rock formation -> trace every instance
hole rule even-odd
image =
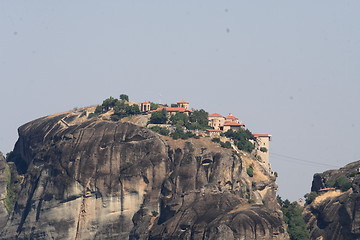
[[[179,239],[289,239],[275,196],[276,190],[275,178],[262,163],[251,158],[245,153],[222,148],[208,139],[175,140],[161,136],[144,127],[138,126],[128,122],[115,122],[98,119],[88,119],[81,110],[38,119],[19,127],[19,137],[14,150],[17,169],[23,178],[15,207],[0,234],[0,239]],[[254,177],[249,177],[245,170],[252,164],[254,169]]]
[[[7,178],[8,172],[6,168],[7,164],[6,163],[5,158],[1,152],[0,153],[0,230],[5,225],[8,215],[7,209],[6,209],[5,205],[5,201],[7,186]]]
[[[360,167],[360,160],[349,164],[338,170],[330,170],[320,174],[315,174],[313,179],[311,191],[316,192],[328,185],[329,181],[333,181],[341,177],[345,177],[351,181],[351,187],[349,190],[345,191],[336,190],[320,194],[312,203],[305,208],[304,212],[304,216],[310,231],[311,239],[322,240],[351,240],[360,239],[360,174],[357,172]]]

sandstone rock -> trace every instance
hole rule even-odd
[[[237,153],[222,148],[206,139],[185,141],[181,140],[175,141],[157,134],[148,129],[126,122],[114,122],[95,119],[88,120],[77,111],[42,118],[19,127],[19,139],[13,151],[20,156],[17,162],[18,171],[25,173],[15,208],[0,235],[0,239],[192,239],[288,239],[281,213],[275,199],[276,184],[268,172],[260,173],[264,169],[250,158],[240,158]],[[246,173],[246,165],[253,161],[254,168],[259,170],[259,177],[250,178]],[[257,199],[258,204],[251,203],[250,199]],[[252,187],[257,184],[259,189]]]
[[[325,183],[331,179],[335,179],[341,176],[347,176],[352,182],[352,188],[345,192],[326,193],[316,198],[314,202],[306,207],[303,214],[307,223],[307,225],[311,235],[311,239],[347,240],[351,240],[360,239],[360,195],[359,190],[360,176],[357,170],[360,166],[360,161],[357,161],[337,170],[332,170],[319,174],[315,174],[314,177],[312,187],[312,191],[317,191],[321,188],[325,187]]]

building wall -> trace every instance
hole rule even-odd
[[[257,155],[261,157],[262,161],[268,163],[269,161],[269,157],[270,141],[270,137],[257,137],[257,145],[258,143],[257,150]],[[263,152],[259,150],[261,149],[259,148],[264,147],[267,149],[267,152]]]
[[[221,127],[223,126],[225,122],[225,118],[223,117],[209,117],[209,126],[215,129],[216,130],[220,130],[220,126]]]

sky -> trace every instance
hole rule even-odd
[[[0,149],[4,154],[11,151],[17,139],[17,128],[23,124],[40,117],[81,107],[99,104],[108,96],[118,97],[123,93],[128,94],[133,101],[151,101],[171,104],[183,99],[190,102],[190,107],[223,114],[233,113],[254,133],[267,133],[272,135],[270,158],[272,169],[278,173],[279,195],[284,199],[297,200],[310,190],[313,174],[340,167],[360,159],[359,143],[360,127],[360,13],[360,1],[335,0],[303,1],[230,1],[188,1],[90,1],[39,1],[1,0],[0,5]]]

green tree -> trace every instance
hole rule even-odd
[[[198,110],[196,110],[190,115],[190,119],[189,119],[193,128],[196,129],[200,129],[204,130],[210,127],[208,126],[209,122],[208,117],[208,112],[202,109]]]
[[[304,195],[305,199],[305,203],[307,204],[311,204],[319,194],[316,192],[311,192],[309,193],[308,193]]]
[[[128,105],[125,107],[125,111],[127,115],[135,115],[140,114],[140,109],[138,105],[134,104],[133,105],[129,106],[131,105]]]
[[[239,149],[247,152],[251,152],[255,147],[254,144],[249,141],[250,140],[255,140],[254,136],[253,135],[248,129],[244,129],[240,128],[238,131],[228,130],[225,134],[226,137],[233,139],[235,144],[238,148]]]
[[[287,231],[288,231],[291,240],[308,240],[309,238],[309,233],[306,227],[306,223],[302,217],[302,207],[296,202],[294,200],[291,204],[289,200],[282,201],[278,196],[278,201],[282,211],[284,215],[284,221],[287,223],[288,227]]]
[[[344,176],[339,176],[341,177],[336,178],[335,183],[335,188],[337,188],[341,190],[342,191],[346,191],[351,187],[351,183],[348,178]]]
[[[170,118],[170,122],[171,121],[173,125],[177,125],[184,126],[188,123],[189,119],[188,115],[185,115],[187,114],[177,112],[176,114],[171,116]]]
[[[150,110],[155,110],[159,108],[160,106],[161,105],[157,104],[151,102],[150,105]]]
[[[106,113],[106,111],[109,111],[109,109],[114,107],[116,104],[116,103],[118,100],[112,97],[108,97],[110,98],[105,99],[102,104],[102,106]]]
[[[103,109],[102,105],[98,105],[95,109],[94,113],[97,114],[99,114],[103,113]]]
[[[167,113],[165,109],[160,110],[162,111],[157,111],[152,113],[150,119],[150,123],[157,124],[163,124],[167,123],[168,119],[167,117]]]
[[[129,98],[128,95],[124,94],[121,94],[120,96],[120,100],[123,100],[129,102]]]

